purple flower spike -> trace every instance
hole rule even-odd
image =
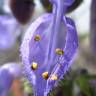
[[[49,92],[58,82],[63,76],[69,68],[71,64],[70,62],[71,62],[78,46],[78,40],[76,31],[74,23],[72,20],[64,16],[64,11],[65,13],[67,6],[71,3],[63,0],[50,0],[53,5],[53,13],[51,14],[46,14],[38,18],[35,22],[30,25],[28,30],[26,33],[20,49],[23,63],[24,65],[24,70],[25,74],[32,85],[33,85],[34,93],[35,96],[47,96],[47,95]]]
[[[20,28],[18,23],[17,22],[12,16],[8,15],[1,15],[0,18],[0,50],[3,50],[11,48],[14,44],[16,40],[16,39],[20,33],[20,29],[19,31]]]
[[[11,86],[13,79],[12,74],[10,74],[10,72],[8,70],[4,69],[5,70],[0,70],[0,96],[7,96],[7,93]]]
[[[0,96],[8,96],[8,94],[7,94],[12,84],[13,80],[20,77],[22,73],[21,70],[21,69],[19,65],[15,63],[7,63],[9,64],[5,64],[1,67],[0,68]]]

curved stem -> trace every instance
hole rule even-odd
[[[53,11],[53,13],[54,17],[53,15],[52,27],[51,32],[49,45],[48,52],[48,56],[47,60],[50,60],[50,64],[48,65],[50,65],[53,59],[54,50],[55,46],[53,44],[57,45],[55,44],[57,36],[57,35],[60,30],[61,23],[63,18],[64,12],[65,14],[66,7],[64,5],[64,0],[57,0],[53,2],[54,8],[52,9],[56,11]],[[53,37],[54,37],[54,38],[53,39]]]
[[[56,5],[54,3],[53,7],[54,5],[53,13],[53,17],[52,26],[50,38],[49,44],[48,55],[48,59],[50,59],[50,54],[51,52],[53,39],[55,26],[56,21],[57,9]]]
[[[50,59],[50,55],[52,46],[53,38],[54,33],[55,23],[57,12],[57,6],[56,8],[55,4],[53,4],[53,13],[51,26],[51,31],[50,29],[51,32],[49,40],[49,46],[47,51],[47,55],[44,65],[46,66],[47,61]]]

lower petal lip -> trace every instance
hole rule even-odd
[[[22,43],[20,51],[21,51],[22,58],[25,70],[24,71],[32,85],[33,85],[33,79],[31,78],[34,73],[36,80],[37,81],[39,82],[40,80],[44,85],[45,90],[43,91],[47,91],[44,93],[48,93],[51,88],[52,90],[52,88],[58,81],[59,80],[60,80],[69,68],[71,65],[70,61],[72,60],[74,55],[76,52],[78,45],[78,40],[76,31],[75,26],[72,20],[68,18],[64,17],[64,23],[66,20],[67,32],[68,30],[66,37],[65,47],[63,48],[64,50],[64,54],[62,54],[63,58],[64,56],[64,61],[60,62],[62,61],[57,61],[59,62],[55,61],[60,64],[61,64],[59,68],[58,66],[55,62],[55,64],[53,68],[51,73],[49,69],[50,74],[48,79],[46,80],[45,81],[43,77],[42,79],[42,70],[43,72],[47,70],[44,70],[44,68],[47,69],[49,65],[49,64],[47,61],[48,65],[40,68],[37,68],[35,71],[28,67],[29,65],[30,67],[30,52],[31,54],[32,55],[35,51],[36,53],[36,47],[35,50],[31,52],[32,46],[31,46],[33,43],[31,45],[28,43],[32,42],[30,41],[35,39],[33,38],[32,40],[33,34],[32,30],[31,32],[32,29],[30,28],[35,28],[36,26],[36,25],[32,26],[34,25],[32,24],[28,31],[25,35],[25,37],[23,43]],[[40,17],[34,24],[37,24],[38,25],[38,22],[40,23],[44,22],[42,21],[43,19],[43,17]],[[51,75],[54,74],[55,72],[58,78],[57,80],[55,76],[53,81],[53,79],[51,80],[49,80]],[[34,86],[36,89],[40,89],[37,87],[41,85],[36,83],[38,82],[36,82],[35,81]],[[47,16],[45,14],[45,16],[47,20]],[[37,25],[37,28],[39,27]],[[59,56],[58,57],[62,56],[61,55]],[[37,66],[40,67],[40,65]],[[33,29],[34,31],[36,30]],[[45,42],[44,44],[46,44]],[[39,59],[41,59],[40,57]],[[42,33],[42,30],[41,31]],[[44,62],[44,59],[43,60]],[[41,90],[41,87],[40,88]]]
[[[8,93],[12,85],[13,81],[14,80],[22,76],[21,73],[22,75],[21,68],[22,67],[18,66],[20,65],[14,62],[10,63],[7,63],[0,67],[0,96],[7,96]]]

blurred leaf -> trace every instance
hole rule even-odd
[[[73,95],[72,91],[73,92],[72,88],[73,90],[73,80],[67,77],[66,77],[60,81],[57,87],[56,87],[51,91],[49,96],[73,96],[72,93]]]
[[[83,42],[89,35],[87,34],[80,34],[79,37],[79,41]]]
[[[32,94],[32,88],[29,82],[26,78],[23,78],[23,83],[24,91],[30,94],[31,92]]]
[[[91,96],[90,87],[88,83],[88,79],[87,81],[85,74],[84,76],[79,76],[76,78],[76,82],[79,86],[81,91],[86,95],[84,96]]]

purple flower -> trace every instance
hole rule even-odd
[[[57,85],[58,81],[63,78],[63,76],[69,68],[71,64],[71,62],[78,46],[78,40],[76,31],[75,26],[73,21],[65,16],[64,15],[65,12],[67,8],[67,6],[71,5],[73,1],[71,0],[50,0],[50,1],[53,5],[53,13],[49,14],[46,14],[38,18],[35,22],[30,25],[28,30],[25,35],[24,39],[22,43],[20,51],[21,51],[22,61],[23,61],[25,74],[33,87],[35,96],[47,96],[47,95],[52,88],[56,85]]]
[[[12,16],[8,15],[1,15],[0,18],[0,50],[3,50],[11,48],[14,44],[16,40],[16,39],[20,33],[20,28],[18,23],[17,22]]]
[[[21,73],[21,69],[19,65],[15,63],[6,63],[8,64],[4,64],[1,68],[0,66],[0,96],[5,96],[9,95],[7,94],[12,84],[13,80],[20,77],[22,72]]]

